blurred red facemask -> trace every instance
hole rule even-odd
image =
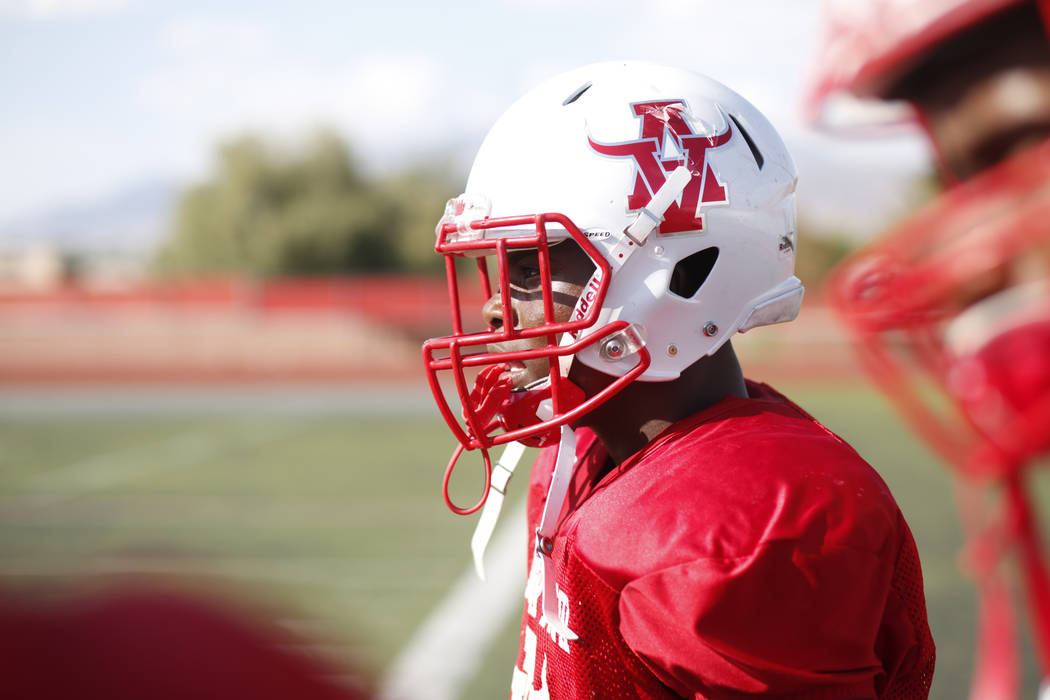
[[[1011,294],[1010,268],[1037,254],[1050,255],[1050,141],[956,187],[841,267],[831,282],[832,304],[857,341],[859,352],[868,369],[926,439],[968,477],[1002,477],[1020,468],[1047,448],[1050,422],[1046,401],[1050,396],[1050,356],[1045,355],[1050,308],[1050,279],[1029,283],[1024,308],[986,303],[992,297]],[[978,341],[952,345],[952,329],[965,321]],[[969,310],[982,304],[991,308],[975,319]],[[1042,438],[1030,435],[1033,424],[1041,425]],[[998,408],[994,415],[988,407],[994,403]]]

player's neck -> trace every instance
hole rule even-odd
[[[677,380],[666,382],[633,382],[615,397],[585,417],[581,424],[591,428],[606,448],[615,463],[620,464],[638,451],[676,422],[716,404],[729,395],[746,397],[747,393],[741,369],[731,345],[728,343],[714,355],[700,360],[685,370]],[[589,394],[610,381],[609,377],[585,369],[574,373],[572,378]]]

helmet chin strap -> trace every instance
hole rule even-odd
[[[536,531],[536,555],[533,565],[542,565],[544,581],[543,606],[543,620],[550,630],[569,641],[577,639],[577,635],[568,628],[567,623],[558,612],[558,599],[554,568],[551,556],[553,549],[553,538],[567,493],[576,459],[576,437],[571,427],[562,424],[553,474],[540,523]],[[505,497],[505,489],[526,448],[520,442],[510,442],[494,467],[488,497],[470,542],[476,571],[481,580],[486,580],[484,554],[496,526]],[[542,420],[549,420],[553,415],[552,401],[542,401],[536,415]]]
[[[632,223],[628,225],[610,255],[611,260],[617,268],[622,267],[639,248],[645,245],[647,239],[662,223],[667,210],[683,192],[693,176],[685,165],[681,165],[668,175],[663,184],[657,190],[647,205],[642,207]]]
[[[664,183],[656,191],[648,204],[642,208],[634,221],[623,232],[634,242],[639,245],[644,245],[647,238],[663,221],[665,213],[672,203],[680,196],[691,179],[693,175],[685,165],[680,165],[666,178]]]
[[[487,499],[471,540],[471,547],[476,572],[481,581],[486,581],[486,573],[484,565],[484,553],[491,538],[501,512],[508,484],[525,451],[525,446],[519,442],[510,442],[506,446],[493,470]]]
[[[563,617],[559,612],[559,605],[554,566],[551,556],[554,548],[553,539],[557,529],[558,521],[567,493],[576,459],[576,435],[568,425],[562,425],[554,471],[541,518],[540,524],[536,531],[536,555],[533,565],[542,565],[544,582],[543,603],[543,622],[549,629],[568,641],[577,640],[577,635],[568,628],[568,610]]]

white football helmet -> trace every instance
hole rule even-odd
[[[560,428],[607,400],[630,381],[672,381],[697,360],[715,352],[736,332],[796,318],[804,290],[794,271],[797,236],[795,202],[796,170],[783,142],[766,118],[744,98],[710,78],[685,70],[638,62],[610,62],[586,66],[551,79],[519,100],[494,124],[476,156],[463,196],[451,201],[437,228],[437,252],[446,256],[453,315],[453,334],[425,342],[424,359],[433,392],[463,451],[515,441],[549,445]],[[486,257],[494,256],[502,305],[509,309],[506,254],[517,248],[538,248],[542,264],[552,244],[572,237],[595,263],[596,270],[568,323],[551,319],[537,328],[515,328],[509,323],[475,333],[465,332],[455,258],[478,257],[485,299],[491,295]],[[544,387],[529,387],[533,403],[496,379],[504,362],[523,359],[522,353],[493,352],[486,346],[518,338],[548,338],[546,346],[526,353],[528,358],[550,357],[550,378]],[[571,361],[620,379],[594,397],[573,396],[567,377]],[[446,396],[441,373],[450,375],[463,412],[461,422]],[[671,284],[678,265],[688,266],[697,286],[682,289]],[[465,370],[484,368],[472,391]],[[543,280],[543,294],[551,297],[550,279]]]

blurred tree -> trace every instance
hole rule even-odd
[[[281,149],[258,135],[244,135],[220,145],[215,172],[206,181],[185,191],[177,206],[173,236],[162,250],[158,261],[160,270],[171,273],[230,272],[266,276],[397,270],[407,266],[422,268],[417,251],[407,248],[420,246],[420,234],[410,229],[421,226],[425,214],[429,221],[422,229],[432,231],[447,196],[430,170],[379,183],[363,174],[344,140],[330,130],[319,130],[297,149]],[[432,254],[431,232],[425,249]]]
[[[399,210],[405,235],[402,239],[401,259],[407,270],[414,272],[430,272],[444,270],[443,257],[434,253],[435,227],[443,213],[447,201],[461,192],[464,178],[449,160],[439,158],[385,179],[381,184],[386,196],[396,203]]]

